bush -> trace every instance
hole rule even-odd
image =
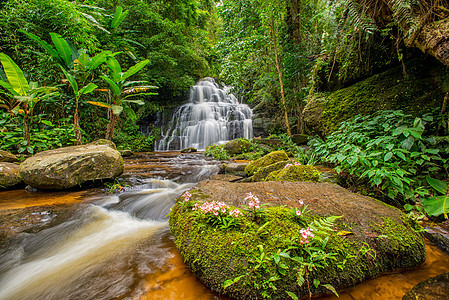
[[[426,175],[433,177],[439,177],[443,170],[447,173],[447,161],[437,145],[436,138],[429,135],[429,130],[434,124],[434,118],[428,114],[420,118],[415,118],[400,111],[382,111],[370,116],[357,116],[346,122],[341,123],[339,129],[327,137],[325,141],[315,139],[310,143],[322,161],[336,165],[335,169],[338,173],[346,171],[372,187],[376,187],[378,191],[392,199],[401,202],[413,200],[415,196],[425,196],[429,194],[428,186],[425,180]]]

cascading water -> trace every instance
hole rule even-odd
[[[225,87],[221,90],[212,78],[206,78],[201,80],[191,88],[188,102],[176,109],[171,120],[162,134],[162,139],[156,143],[155,149],[159,151],[174,150],[179,150],[190,147],[203,150],[208,146],[215,143],[222,143],[237,138],[252,138],[253,134],[252,129],[252,110],[248,105],[239,103],[237,99],[233,94],[229,93],[229,88]]]

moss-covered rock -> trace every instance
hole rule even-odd
[[[23,182],[19,174],[19,165],[14,163],[4,162],[0,162],[0,189],[8,188],[13,187]]]
[[[16,156],[9,152],[2,150],[0,150],[0,162],[6,162],[11,163],[18,162],[18,158]]]
[[[169,224],[177,246],[185,262],[197,277],[214,291],[238,299],[288,299],[287,290],[301,297],[309,296],[309,289],[314,296],[328,292],[323,285],[330,284],[338,290],[344,289],[383,273],[419,265],[425,260],[425,247],[421,236],[410,227],[404,216],[399,210],[373,199],[351,193],[338,186],[325,183],[299,182],[274,182],[234,183],[214,180],[201,182],[190,191],[192,195],[190,205],[180,199],[171,211]],[[328,216],[340,216],[324,247],[326,253],[331,254],[332,259],[320,259],[319,263],[325,267],[309,268],[307,275],[309,283],[297,284],[298,272],[304,268],[299,259],[295,261],[276,255],[294,243],[295,247],[288,252],[307,261],[311,259],[305,251],[305,245],[298,242],[301,229],[312,225]],[[193,202],[200,204],[205,201],[223,201],[232,207],[242,207],[245,203],[245,196],[248,191],[259,197],[266,210],[263,217],[257,223],[248,213],[241,216],[240,225],[235,228],[224,229],[199,220],[199,212],[192,210]],[[289,207],[300,208],[300,200],[311,210],[299,222]],[[317,288],[312,283],[315,279],[321,282]],[[325,238],[318,229],[315,235]]]
[[[197,152],[197,149],[192,147],[187,148],[183,149],[179,152],[184,153],[190,153]]]
[[[308,165],[291,165],[286,167],[270,173],[265,180],[268,181],[310,181],[317,182],[320,177],[320,173],[315,167]]]
[[[243,139],[236,139],[228,142],[224,145],[224,149],[228,152],[228,154],[232,156],[250,151],[252,147],[251,143],[247,140]]]
[[[25,160],[20,166],[20,175],[24,182],[33,187],[43,189],[62,189],[74,187],[83,184],[84,182],[105,179],[112,179],[122,174],[124,169],[124,164],[122,156],[108,144],[89,144],[87,145],[67,147],[51,150],[41,152]]]
[[[110,140],[103,139],[99,139],[87,144],[90,145],[102,145],[107,146],[115,150],[117,150],[116,145]]]
[[[277,162],[283,161],[287,161],[289,159],[287,154],[285,151],[281,150],[282,151],[274,151],[248,164],[245,169],[245,174],[249,176],[251,176],[255,174],[259,169],[266,167]]]
[[[267,176],[272,173],[279,170],[283,169],[288,162],[289,164],[289,161],[279,161],[281,162],[274,163],[265,167],[260,168],[254,175],[250,177],[248,181],[252,182],[263,181],[267,180]]]
[[[291,137],[292,141],[297,145],[303,145],[307,144],[310,137],[309,135],[303,134],[293,134]]]
[[[375,75],[350,86],[328,94],[315,94],[309,100],[303,112],[306,125],[321,136],[325,136],[337,129],[341,122],[349,119],[358,114],[366,115],[374,113],[380,110],[397,110],[401,109],[408,113],[419,115],[430,112],[441,104],[441,100],[448,91],[444,88],[449,78],[447,68],[443,68],[440,64],[427,60],[416,60],[406,64],[407,75],[405,77],[401,66],[392,69],[380,74]]]

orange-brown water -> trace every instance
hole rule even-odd
[[[36,206],[53,205],[58,205],[78,203],[84,200],[82,196],[86,194],[86,191],[62,192],[28,192],[24,189],[15,190],[5,191],[0,192],[0,210],[13,209],[20,209],[28,207]]]

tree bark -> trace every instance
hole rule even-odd
[[[441,20],[437,21],[426,24],[421,30],[417,36],[410,44],[420,49],[422,52],[427,53],[433,56],[449,68],[449,18]]]
[[[118,116],[113,113],[111,113],[111,116],[108,123],[105,138],[107,140],[111,140],[113,136],[114,132],[114,129],[117,117]]]
[[[76,107],[74,115],[74,128],[76,140],[75,141],[75,145],[81,145],[82,143],[82,138],[81,131],[79,123],[79,109],[80,108]]]
[[[288,7],[288,23],[289,29],[291,36],[292,42],[293,40],[294,45],[299,45],[301,42],[301,32],[300,28],[301,20],[301,1],[299,0],[290,0],[290,3]]]
[[[29,123],[29,119],[27,113],[25,112],[23,120],[24,125],[23,128],[23,137],[27,142],[27,146],[30,146],[30,134]],[[25,109],[27,109],[26,107]]]

